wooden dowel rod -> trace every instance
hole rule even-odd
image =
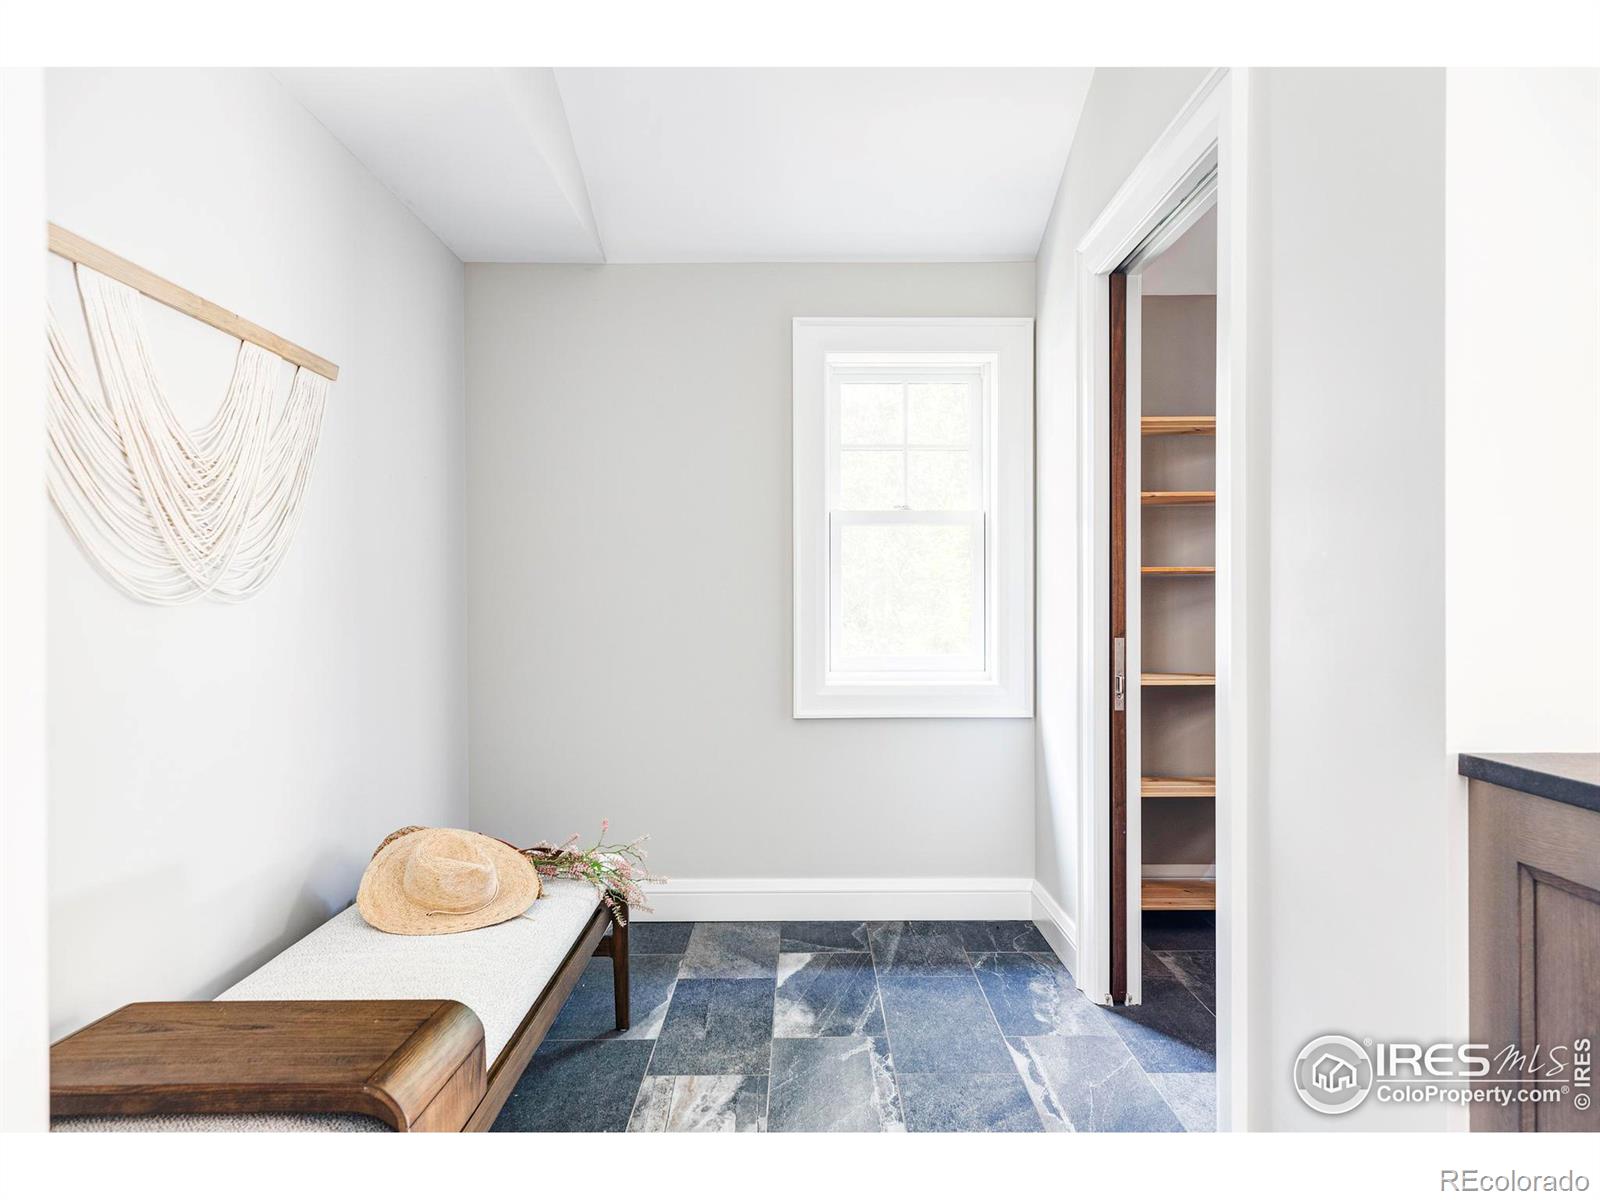
[[[339,368],[327,360],[75,234],[52,223],[48,227],[48,247],[51,252],[117,280],[150,298],[239,339],[259,346],[288,361],[333,381],[337,380]]]

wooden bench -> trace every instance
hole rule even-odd
[[[128,1006],[52,1046],[52,1128],[58,1131],[240,1129],[311,1130],[488,1130],[593,957],[611,958],[616,1028],[629,1025],[627,928],[586,884],[571,880],[545,880],[545,895],[522,917],[468,933],[421,937],[384,934],[366,925],[352,905],[210,1003]],[[299,1037],[303,1072],[273,1047]],[[397,1052],[381,1051],[373,1030],[380,1025]],[[469,1065],[479,1034],[483,1064],[475,1074]],[[476,1021],[469,1024],[457,1010],[463,1005]],[[325,1053],[306,1043],[321,1038]],[[227,1043],[255,1050],[225,1051]]]

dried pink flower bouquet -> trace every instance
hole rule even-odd
[[[600,838],[595,845],[586,849],[577,847],[580,835],[575,833],[560,845],[543,841],[520,851],[532,862],[540,875],[547,877],[565,877],[584,880],[601,890],[603,900],[621,925],[626,921],[616,902],[620,900],[629,907],[649,911],[642,884],[667,882],[664,878],[649,874],[644,864],[645,854],[641,848],[648,835],[626,843],[609,844],[604,840],[609,830],[609,820],[602,820]]]

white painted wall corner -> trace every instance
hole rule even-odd
[[[1039,881],[1033,880],[1030,891],[1031,917],[1056,955],[1076,980],[1078,974],[1077,951],[1077,930],[1075,921]]]

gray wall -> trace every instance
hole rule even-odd
[[[159,608],[126,599],[95,572],[54,512],[48,534],[51,1024],[58,1036],[128,1001],[209,997],[348,903],[376,842],[400,825],[466,820],[462,525],[464,444],[461,264],[264,71],[52,71],[47,97],[49,218],[339,363],[296,543],[272,583],[248,603]],[[181,418],[203,422],[221,401],[238,345],[223,334],[154,305],[143,306],[158,364]],[[52,259],[48,283],[53,306],[83,340],[69,266]]]
[[[1030,876],[1032,865],[1033,728],[1030,720],[793,720],[791,713],[791,319],[796,316],[1032,315],[1033,263],[972,265],[725,265],[584,267],[473,265],[467,268],[467,306],[472,818],[476,827],[519,843],[593,829],[604,814],[622,836],[651,833],[653,867],[674,878]]]

